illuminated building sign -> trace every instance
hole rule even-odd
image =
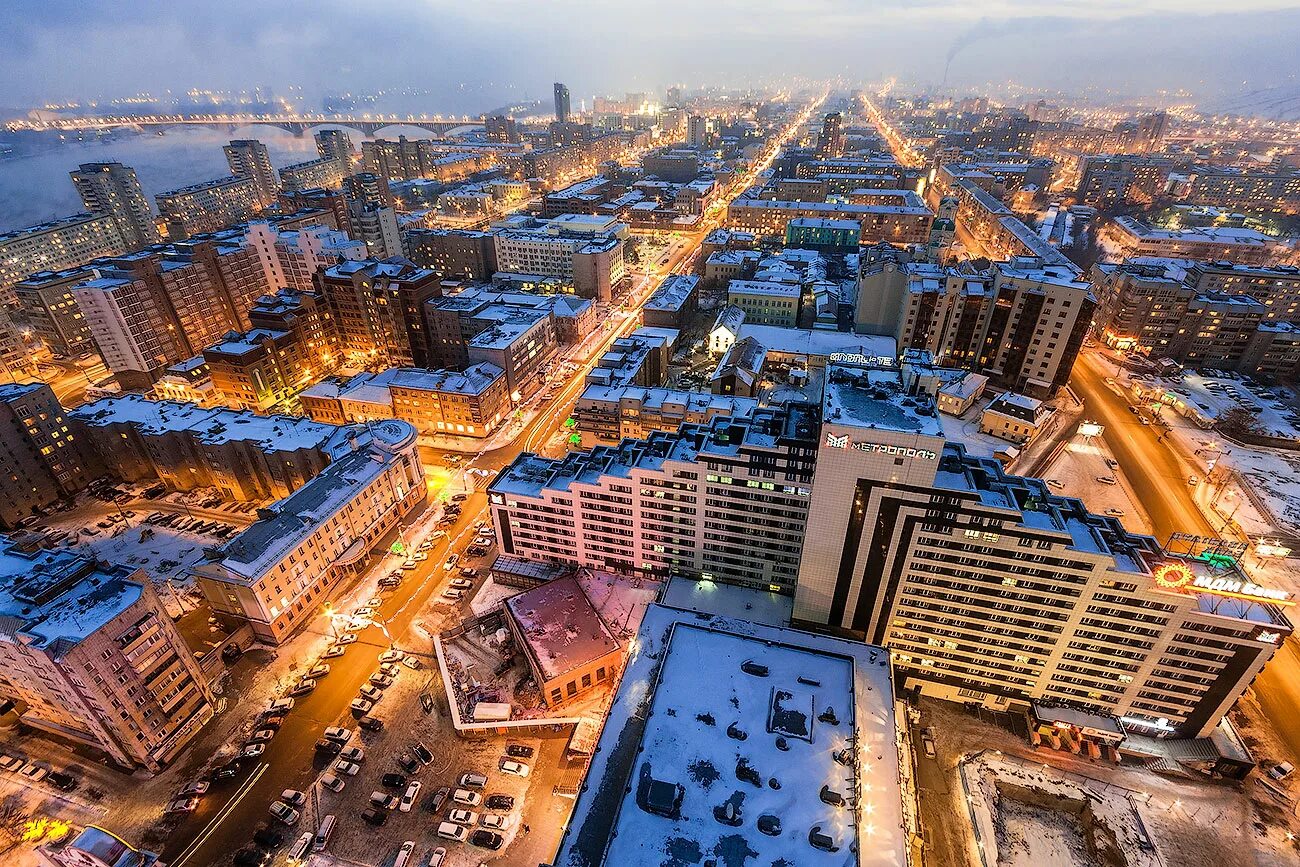
[[[891,368],[896,366],[896,359],[888,356],[870,356],[854,353],[841,353],[830,354],[830,362],[834,364],[844,364],[873,367],[884,367]]]
[[[1291,594],[1282,590],[1260,586],[1250,581],[1227,577],[1217,577],[1206,575],[1196,575],[1184,563],[1168,562],[1158,567],[1153,574],[1156,584],[1163,589],[1176,590],[1187,589],[1251,601],[1264,602],[1287,606],[1295,604],[1290,600]]]
[[[929,460],[937,460],[937,454],[928,450],[866,442],[859,442],[851,441],[848,435],[838,436],[828,432],[825,445],[830,448],[850,449],[902,457],[914,457]]]

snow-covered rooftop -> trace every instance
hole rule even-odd
[[[721,867],[750,865],[902,867],[906,860],[891,677],[886,652],[870,645],[653,604],[644,618],[555,863],[559,867],[631,867],[697,864],[710,857]],[[808,839],[814,827],[830,838],[833,851],[813,847]]]
[[[549,680],[587,664],[619,649],[620,645],[590,601],[575,576],[569,574],[508,598],[505,605],[518,630],[524,637],[525,649],[543,675]]]

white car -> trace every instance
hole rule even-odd
[[[450,601],[459,601],[463,599],[465,595],[465,591],[463,590],[450,588],[443,591],[441,595],[443,599]]]
[[[333,792],[339,792],[343,790],[345,786],[345,781],[341,778],[332,773],[327,773],[321,777],[320,783],[323,787]]]
[[[287,805],[295,807],[301,806],[306,800],[306,796],[304,792],[298,790],[286,789],[281,793],[280,800]]]
[[[499,768],[502,772],[525,778],[529,776],[530,768],[526,763],[518,762],[502,758],[499,763]]]
[[[428,560],[429,554],[423,551],[419,551],[412,555],[412,559],[416,560],[418,562],[422,562]]]
[[[383,695],[382,691],[373,686],[367,685],[363,685],[359,690],[360,696],[372,702],[376,702],[381,699]]]
[[[482,827],[497,830],[505,830],[511,827],[513,823],[513,817],[508,814],[484,813],[479,820]]]
[[[473,582],[470,580],[465,578],[458,578],[450,580],[449,587],[454,590],[465,591],[473,588]]]
[[[379,655],[378,659],[379,663],[383,664],[400,662],[404,658],[405,654],[401,651],[391,649],[385,651]]]
[[[265,729],[260,729],[253,734],[250,739],[252,743],[262,743],[267,742],[273,739],[276,733],[274,729],[267,728]]]
[[[477,823],[478,814],[470,810],[454,809],[448,812],[448,819],[457,824],[468,826],[472,826]]]
[[[331,670],[331,666],[327,663],[318,663],[303,675],[303,679],[317,679],[326,676]]]
[[[442,867],[447,855],[447,849],[444,847],[438,847],[431,853],[427,867]]]
[[[457,803],[469,806],[478,806],[482,801],[482,795],[477,792],[459,788],[454,791],[451,799]]]
[[[399,812],[411,812],[422,786],[421,782],[417,780],[409,783],[401,799],[399,806]]]
[[[283,698],[272,701],[263,715],[275,715],[287,713],[294,707],[294,699],[290,698]]]
[[[338,760],[334,766],[335,771],[350,776],[355,776],[360,770],[360,765],[354,762],[343,760]]]
[[[336,741],[340,743],[345,743],[352,737],[352,731],[347,728],[339,726],[332,726],[325,729],[323,735],[324,739]]]
[[[282,802],[277,800],[270,805],[269,810],[271,815],[286,825],[291,825],[296,824],[300,817],[299,811]]]
[[[369,714],[374,707],[374,703],[368,699],[360,698],[352,700],[350,707],[353,712],[361,714]]]
[[[246,745],[239,754],[241,758],[254,758],[259,757],[264,753],[266,748],[264,743],[256,743]]]
[[[338,636],[334,639],[334,646],[349,645],[347,644],[355,643],[358,639],[355,634],[345,633]]]
[[[336,643],[326,650],[321,657],[323,659],[328,659],[340,657],[344,655],[346,651],[346,647],[342,644]]]
[[[438,826],[436,832],[438,837],[455,841],[462,842],[468,837],[468,831],[464,826],[450,822],[441,822]]]
[[[339,755],[340,760],[356,763],[364,762],[365,757],[365,753],[363,749],[359,747],[354,747],[343,750]]]

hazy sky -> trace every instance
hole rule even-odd
[[[1091,85],[1136,94],[1181,87],[1198,94],[1219,95],[1279,84],[1294,87],[1300,52],[1300,0],[719,0],[311,0],[0,0],[0,106],[23,107],[49,100],[95,98],[169,89],[302,85],[314,105],[323,91],[416,87],[436,93],[435,111],[474,112],[523,97],[549,98],[551,80],[569,82],[575,98],[634,90],[660,91],[668,82],[742,84],[798,75],[870,81],[893,75],[911,83],[939,83],[950,55],[949,84],[958,87],[1008,79],[1033,87],[1077,90]]]

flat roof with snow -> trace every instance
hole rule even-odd
[[[720,865],[753,865],[901,867],[906,861],[892,686],[886,651],[870,645],[655,604],[648,607],[555,863],[556,867],[659,867],[666,864],[697,864],[710,857]],[[814,827],[829,838],[833,851],[814,847],[809,840]]]

